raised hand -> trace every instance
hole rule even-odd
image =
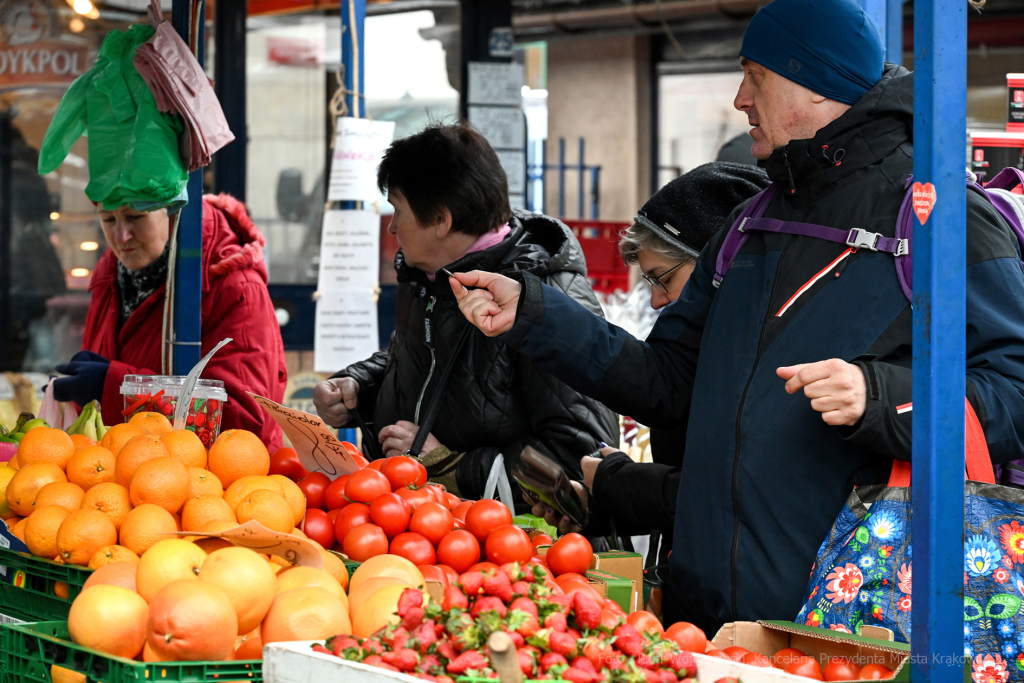
[[[351,413],[357,406],[358,401],[359,385],[354,379],[346,377],[325,380],[315,386],[313,399],[318,415],[323,419],[325,423],[333,427],[341,427],[348,424],[352,417]]]
[[[521,286],[518,282],[502,275],[483,271],[471,271],[466,273],[455,273],[449,280],[461,310],[466,318],[488,336],[493,337],[506,333],[513,327]],[[478,287],[474,290],[469,290],[465,287]]]

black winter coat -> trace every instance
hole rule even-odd
[[[596,450],[598,442],[618,443],[617,416],[595,400],[584,397],[504,344],[473,329],[451,373],[443,402],[430,433],[451,451],[467,453],[458,464],[457,480],[462,497],[480,499],[495,456],[503,453],[507,469],[517,462],[527,443],[557,460],[572,479],[581,479],[580,458]],[[432,284],[421,270],[408,266],[399,250],[395,262],[399,282],[396,305],[396,327],[389,348],[344,369],[334,377],[351,377],[359,383],[359,409],[374,436],[383,428],[404,419],[419,425],[460,335],[469,326],[443,273]],[[587,279],[585,259],[577,239],[563,223],[539,214],[517,212],[510,222],[511,232],[499,245],[467,255],[446,267],[453,272],[480,270],[505,274],[529,273],[584,305],[591,314],[603,314]],[[523,504],[514,480],[509,479],[518,505]]]
[[[514,328],[501,338],[579,390],[654,428],[671,428],[689,419],[676,509],[671,574],[680,599],[668,616],[693,622],[712,634],[727,620],[793,619],[799,611],[815,555],[854,486],[885,483],[895,458],[910,460],[912,413],[904,408],[912,399],[912,310],[898,282],[893,256],[804,236],[752,233],[718,288],[712,280],[725,231],[708,243],[679,299],[665,309],[645,342],[589,314],[525,274]],[[849,230],[856,227],[892,238],[913,163],[913,74],[889,64],[880,81],[849,110],[809,139],[791,141],[767,160],[766,171],[782,188],[764,216]],[[1007,224],[984,198],[966,193],[966,394],[982,422],[993,463],[1003,463],[1024,456],[1024,280],[1016,240]],[[866,413],[854,427],[829,427],[801,391],[788,396],[776,368],[832,358],[857,364],[863,369],[867,388]]]

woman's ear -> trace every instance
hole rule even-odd
[[[443,239],[450,234],[452,227],[452,216],[450,210],[446,207],[442,207],[435,223],[434,227],[435,233],[438,239]]]

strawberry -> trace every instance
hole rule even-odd
[[[331,652],[336,656],[343,658],[346,650],[355,650],[357,656],[363,651],[358,642],[350,636],[338,635],[328,640],[326,644],[331,648]]]
[[[442,609],[445,611],[455,608],[468,609],[468,600],[465,594],[455,585],[450,585],[445,590],[442,602]]]
[[[547,628],[551,628],[555,630],[564,632],[567,627],[565,615],[559,612],[553,612],[546,617],[544,621],[544,626]]]
[[[320,653],[322,654],[333,655],[335,654],[330,650],[318,643],[312,646],[312,651]]]
[[[474,650],[467,650],[446,665],[446,672],[454,674],[462,674],[471,669],[481,669],[486,668],[488,663],[486,658],[480,651]]]
[[[540,629],[540,625],[535,615],[529,615],[516,627],[516,632],[524,638],[528,638],[532,636]]]
[[[536,604],[528,598],[524,597],[519,597],[512,601],[509,607],[510,611],[519,610],[531,615],[536,619],[538,616],[538,612]]]
[[[439,640],[434,651],[442,658],[449,660],[455,659],[458,654],[452,644],[445,640]]]
[[[566,613],[573,607],[573,595],[552,595],[547,598],[549,602],[560,607],[558,611]]]
[[[507,633],[517,649],[523,647],[525,644],[525,640],[523,636],[516,631],[509,631]]]
[[[418,628],[423,621],[425,615],[425,611],[421,606],[407,608],[405,614],[400,616],[402,617],[401,626],[410,631]],[[418,593],[420,591],[414,591]],[[411,591],[406,591],[407,593]]]
[[[597,678],[596,674],[580,669],[571,667],[562,672],[560,677],[564,680],[573,683],[592,683]]]
[[[483,587],[484,581],[484,576],[480,571],[468,572],[461,574],[457,582],[463,589],[467,596],[474,596],[480,593]]]
[[[392,650],[398,650],[403,648],[409,637],[409,633],[407,629],[400,625],[391,630],[390,638],[386,637],[382,638],[385,644],[389,645]],[[388,627],[385,631],[385,634],[392,628]]]
[[[436,677],[437,683],[455,683],[453,679],[448,676],[442,675]]]
[[[541,657],[540,662],[540,666],[545,673],[555,666],[567,666],[567,660],[560,654],[553,652],[549,652]]]
[[[412,632],[412,637],[419,642],[419,651],[424,654],[428,647],[437,641],[435,630],[435,626],[432,620],[427,620]]]
[[[422,673],[415,673],[413,676],[422,680],[428,681],[432,683],[436,683],[437,679],[433,676],[428,674]]]
[[[435,655],[426,655],[422,657],[421,656],[417,669],[421,673],[426,673],[428,674],[432,671],[440,670],[441,664],[439,658]]]
[[[580,632],[575,629],[571,628],[567,628],[566,633],[573,637],[574,640],[578,640],[583,637]]]
[[[500,566],[500,573],[504,573],[509,579],[511,584],[518,581],[524,576],[524,572],[518,562],[514,562],[512,563],[507,563]]]
[[[524,649],[519,649],[517,652],[517,657],[520,668],[523,674],[527,677],[532,677],[535,670],[535,664],[534,659],[530,652]]]
[[[549,637],[549,646],[552,651],[568,657],[577,650],[577,642],[572,636],[567,633],[556,631],[552,631]]]
[[[525,596],[529,595],[530,584],[525,581],[520,580],[512,583],[512,589],[514,594],[520,596]]]
[[[385,652],[381,657],[384,662],[393,666],[399,671],[408,672],[414,671],[419,663],[419,654],[413,649],[403,648],[392,652]]]
[[[397,609],[398,616],[403,618],[414,608],[422,608],[423,599],[423,595],[421,591],[413,588],[408,588],[401,595],[398,602]]]
[[[503,571],[499,571],[493,575],[488,576],[484,579],[483,586],[484,593],[488,595],[497,597],[507,604],[513,600],[513,593],[512,584],[507,574]]]
[[[636,657],[636,662],[637,666],[644,669],[653,670],[657,669],[660,662],[660,660],[645,653]]]
[[[645,683],[660,683],[661,679],[659,673],[651,670],[643,669],[642,671],[645,677]]]
[[[600,613],[602,609],[591,598],[585,595],[581,591],[577,591],[573,597],[573,610],[577,624],[582,628],[587,629],[591,629],[599,627],[601,623]]]
[[[475,618],[485,611],[493,611],[503,618],[507,615],[507,608],[505,604],[500,598],[492,596],[485,596],[477,599],[471,611],[471,615]]]
[[[644,639],[634,627],[627,623],[619,625],[614,631],[615,641],[614,645],[617,650],[630,657],[635,657],[643,653],[644,645]]]
[[[594,674],[598,673],[593,664],[590,660],[583,656],[576,656],[570,663],[570,667],[584,670]]]
[[[697,671],[696,664],[692,653],[686,651],[682,651],[673,655],[668,661],[668,666],[677,672],[680,677],[686,678],[695,676]]]
[[[371,639],[367,639],[362,643],[362,647],[365,653],[372,655],[380,655],[384,650],[383,646],[378,641]]]
[[[381,656],[375,654],[367,657],[363,660],[363,663],[368,665],[375,666],[380,666],[383,664],[383,660]]]
[[[660,669],[658,673],[660,677],[660,683],[676,683],[677,678],[674,672],[668,669]]]

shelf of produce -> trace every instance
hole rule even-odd
[[[5,567],[6,571],[0,578],[0,614],[27,621],[65,620],[72,603],[93,571],[83,567],[63,564],[0,548],[0,567]],[[55,590],[58,583],[67,584],[67,598],[58,597]]]
[[[213,662],[175,662],[145,663],[110,655],[74,644],[69,637],[67,622],[63,621],[44,622],[4,625],[0,630],[0,669],[4,674],[4,680],[22,683],[51,683],[50,666],[57,665],[84,674],[90,679],[111,683],[125,683],[147,681],[161,681],[167,683],[206,683],[230,681],[234,682],[261,683],[263,676],[260,662],[256,660]]]

